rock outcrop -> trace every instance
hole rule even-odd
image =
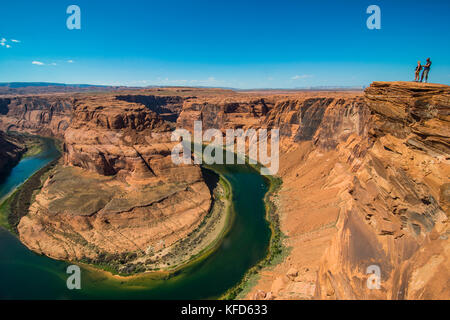
[[[97,261],[106,255],[135,253],[140,254],[170,245],[185,237],[199,225],[211,206],[210,191],[204,182],[198,166],[175,166],[171,160],[171,149],[175,143],[170,141],[171,125],[160,119],[157,114],[140,105],[104,98],[91,97],[75,101],[70,125],[64,132],[64,166],[59,166],[53,171],[31,207],[28,215],[22,218],[18,226],[21,241],[31,249],[57,259],[80,260],[86,259]]]

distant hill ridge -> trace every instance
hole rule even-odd
[[[80,88],[95,87],[112,87],[110,86],[101,85],[79,84],[70,84],[60,83],[40,82],[2,82],[1,84],[0,82],[0,87],[18,88],[33,87],[49,87],[53,86],[68,87],[76,87]]]
[[[125,89],[165,88],[178,87],[180,86],[166,86],[162,85],[158,86],[151,85],[143,87],[125,86],[93,85],[95,84],[71,84],[47,82],[0,82],[0,95],[29,94],[49,93],[68,92],[107,91],[111,91]],[[315,86],[291,88],[262,88],[242,89],[227,87],[219,87],[198,86],[185,88],[216,88],[229,90],[246,92],[251,91],[360,91],[364,89],[364,86]]]
[[[92,85],[88,84],[67,84],[61,83],[39,82],[4,82],[0,84],[0,95],[11,95],[32,94],[53,93],[76,92],[112,91],[117,90],[128,88],[130,87],[122,86]]]

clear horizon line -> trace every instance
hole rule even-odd
[[[35,87],[45,87],[45,85],[52,86],[81,86],[104,87],[131,88],[129,89],[137,88],[141,89],[150,88],[195,88],[226,89],[240,91],[261,90],[259,91],[268,90],[301,90],[324,89],[364,89],[369,85],[316,85],[312,86],[290,87],[252,87],[244,88],[224,86],[203,86],[181,85],[152,85],[152,84],[143,86],[143,85],[110,84],[80,83],[53,82],[45,81],[11,81],[9,82],[0,82],[0,86],[7,87],[8,84],[27,84],[27,87],[33,87],[29,84],[42,84]],[[25,88],[23,87],[18,87],[13,89]]]

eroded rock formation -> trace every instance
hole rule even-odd
[[[282,189],[274,199],[280,219],[281,230],[287,237],[284,244],[291,249],[280,264],[261,272],[260,279],[247,297],[265,299],[405,299],[450,298],[448,219],[450,206],[449,155],[449,87],[443,85],[375,82],[364,92],[233,92],[229,90],[184,88],[142,90],[119,94],[48,97],[17,97],[0,99],[0,129],[50,134],[64,138],[64,163],[49,177],[28,214],[19,224],[20,239],[34,250],[61,259],[95,257],[104,253],[139,252],[176,241],[196,228],[212,201],[197,166],[174,166],[170,160],[170,133],[176,126],[192,130],[193,120],[201,120],[205,129],[254,128],[280,128],[281,140],[280,176],[283,180]],[[369,289],[367,267],[378,266],[381,273],[380,289]]]
[[[298,130],[294,137],[303,137],[282,153],[280,175],[283,179],[283,187],[275,201],[278,205],[282,229],[288,236],[286,243],[292,250],[284,261],[271,270],[264,271],[258,284],[247,297],[262,296],[260,291],[271,293],[271,297],[278,299],[448,299],[450,295],[449,227],[448,222],[449,208],[448,204],[450,175],[449,132],[450,87],[442,85],[375,82],[360,97],[333,100],[324,106],[325,110],[320,110],[320,103],[310,113],[304,101],[300,108],[308,118],[302,120],[305,134],[300,135]],[[367,283],[372,280],[371,273],[378,267],[381,273],[379,290]],[[272,112],[282,119],[280,123],[290,123],[280,110],[274,108]],[[288,275],[293,268],[299,271],[295,278]],[[296,104],[287,100],[282,106]]]
[[[341,209],[337,227],[338,231],[323,257],[319,272],[317,295],[322,298],[363,298],[418,299],[450,298],[449,278],[450,252],[448,217],[450,162],[449,144],[450,132],[450,90],[449,86],[402,83],[376,83],[366,89],[365,98],[367,105],[374,113],[370,120],[368,133],[345,142],[341,147],[340,154],[354,174],[349,190],[342,190],[341,199],[345,200],[345,207]],[[367,283],[367,268],[372,265],[379,266],[381,273],[380,289],[369,289]],[[368,150],[356,154],[352,151],[363,146]]]
[[[90,97],[74,101],[69,127],[64,131],[64,164],[52,171],[30,209],[28,215],[21,219],[18,228],[21,241],[34,251],[59,259],[77,260],[84,259],[95,259],[106,254],[142,253],[170,245],[186,236],[199,225],[211,206],[210,191],[204,182],[199,166],[179,166],[172,163],[170,156],[174,144],[170,139],[172,126],[144,106],[103,97]]]

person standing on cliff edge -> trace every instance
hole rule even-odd
[[[423,80],[425,76],[425,82],[429,81],[428,80],[428,73],[429,73],[432,62],[431,62],[430,58],[427,58],[427,62],[426,65],[423,66],[423,70],[422,75],[420,81],[421,83]]]
[[[413,81],[418,82],[420,78],[420,71],[422,70],[422,66],[420,61],[418,61],[418,65],[416,66],[415,73],[415,80]]]

